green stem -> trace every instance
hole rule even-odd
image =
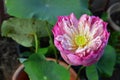
[[[67,70],[69,70],[71,66],[70,63],[67,68]]]
[[[51,42],[51,45],[53,49],[56,60],[57,63],[59,63],[58,59],[57,52],[53,43],[51,35],[49,29],[50,31],[49,26],[49,24],[46,28],[47,32]],[[48,24],[47,22],[46,24]]]
[[[39,45],[38,47],[38,39],[36,34],[34,34],[35,44],[35,53],[37,53],[38,49]]]
[[[85,66],[81,66],[79,69],[76,79],[77,80],[79,79],[79,76],[81,71],[84,67]]]

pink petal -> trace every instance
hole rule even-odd
[[[69,61],[71,64],[72,65],[81,65],[82,64],[80,59],[81,58],[76,55],[72,54],[68,54],[67,56],[69,60]]]

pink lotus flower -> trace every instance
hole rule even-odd
[[[92,64],[93,64],[99,60],[103,53],[105,47],[108,41],[109,35],[110,35],[106,29],[107,23],[103,21],[103,20],[98,17],[93,16],[89,16],[85,14],[81,16],[81,17],[78,21],[76,18],[73,13],[68,16],[60,16],[59,15],[58,20],[52,31],[54,35],[54,41],[55,45],[58,49],[59,50],[61,55],[67,63],[71,64],[72,65],[81,65],[88,66]]]

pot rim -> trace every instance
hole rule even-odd
[[[22,63],[16,70],[13,75],[12,78],[12,80],[16,80],[16,79],[19,74],[19,72],[20,72],[24,69],[24,65]]]
[[[120,26],[117,25],[111,18],[111,14],[117,11],[120,11],[120,9],[115,8],[114,7],[119,6],[120,6],[120,2],[116,2],[118,3],[115,3],[109,7],[107,11],[108,15],[108,20],[112,28],[117,31],[120,31]],[[114,10],[113,12],[113,8],[114,8]],[[115,9],[116,9],[116,10],[115,11]]]

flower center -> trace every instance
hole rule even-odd
[[[81,36],[77,35],[76,37],[75,35],[75,43],[78,45],[76,46],[80,46],[83,47],[87,42],[87,40],[85,36]]]

